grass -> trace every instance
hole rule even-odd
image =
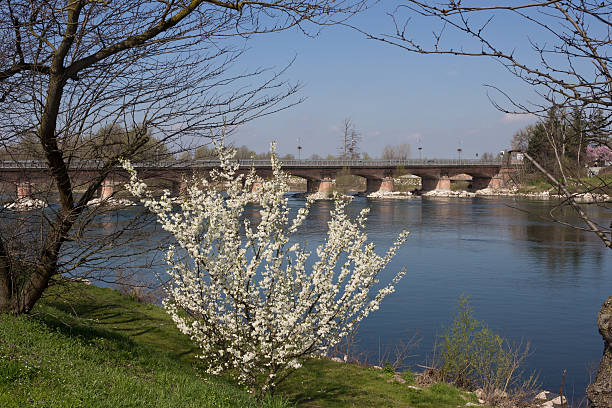
[[[408,387],[414,384],[414,379],[410,373],[401,375],[407,383],[401,383],[394,380],[395,374],[378,369],[361,367],[357,365],[338,363],[325,359],[308,361],[302,368],[280,385],[278,391],[296,403],[300,407],[402,407],[425,408],[455,408],[477,400],[472,394],[461,391],[447,384],[439,383],[429,387]]]
[[[52,288],[30,316],[0,315],[0,407],[253,407],[258,406],[247,392],[230,379],[205,375],[195,355],[197,351],[186,337],[179,332],[164,311],[156,306],[137,302],[112,290],[72,283],[67,287]],[[408,387],[414,380],[410,373],[404,374],[405,384],[394,381],[394,373],[335,362],[325,359],[313,359],[282,383],[275,397],[265,402],[263,407],[372,407],[453,408],[475,400],[474,396],[445,384],[438,384],[418,390]]]
[[[602,174],[601,176],[591,177],[583,177],[576,179],[568,179],[568,187],[570,191],[579,193],[587,190],[591,190],[595,193],[602,194],[612,194],[612,174]],[[548,191],[552,189],[553,194],[557,192],[557,188],[552,185],[543,175],[538,174],[528,176],[523,179],[519,187],[518,192],[523,193],[534,193]]]
[[[69,299],[56,296],[46,299],[35,311],[35,317],[0,315],[0,407],[152,407],[256,407],[255,403],[248,393],[229,381],[205,375],[193,358],[194,350],[189,341],[177,331],[161,309],[151,305],[139,304],[108,289],[72,285],[75,290]],[[266,406],[287,406],[277,399]],[[77,313],[79,317],[73,317],[70,313]]]

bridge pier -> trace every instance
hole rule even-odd
[[[505,186],[504,180],[502,176],[498,174],[498,175],[491,177],[472,177],[472,190],[478,190],[487,188],[494,189],[499,189]]]
[[[489,187],[493,189],[498,189],[503,188],[506,184],[503,175],[499,175],[492,177],[490,183],[489,182]]]
[[[259,181],[254,181],[251,188],[251,192],[254,193],[261,191],[263,188],[263,183]]]
[[[392,192],[394,188],[394,182],[392,177],[385,177],[381,179],[377,178],[366,178],[366,194],[377,192],[385,193]]]
[[[16,184],[16,188],[17,198],[18,200],[27,198],[27,197],[31,196],[32,192],[32,185],[29,181],[25,181],[23,182],[19,182]]]
[[[102,182],[101,187],[100,197],[103,201],[109,198],[113,195],[114,191],[114,184],[115,184],[113,180],[109,178],[107,178]]]
[[[450,178],[447,176],[442,176],[438,178],[430,178],[422,177],[421,182],[422,186],[420,190],[425,192],[435,190],[446,190],[446,191],[450,190],[451,182]]]
[[[320,193],[326,195],[330,195],[333,189],[333,178],[326,177],[322,179],[307,179],[307,193],[309,194]]]
[[[172,182],[171,187],[171,192],[174,197],[178,197],[183,196],[187,194],[188,186],[187,182],[183,180],[181,181],[176,181]]]

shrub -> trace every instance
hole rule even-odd
[[[490,400],[496,396],[502,396],[519,384],[521,373],[518,369],[529,354],[529,343],[512,344],[492,331],[482,322],[474,318],[467,297],[461,296],[459,300],[456,314],[450,327],[446,329],[441,337],[437,365],[441,379],[463,388],[470,389],[482,388],[486,399]]]
[[[347,216],[345,210],[347,203],[337,200],[331,213],[326,241],[316,249],[317,259],[311,268],[306,267],[310,254],[301,243],[289,244],[291,235],[298,229],[308,214],[308,205],[300,209],[293,220],[289,219],[288,198],[288,176],[281,171],[280,164],[273,153],[271,160],[273,175],[269,180],[258,179],[252,170],[247,176],[240,175],[232,151],[220,147],[221,171],[211,171],[212,183],[224,185],[224,193],[208,187],[208,180],[194,181],[180,204],[180,211],[176,212],[167,191],[160,199],[154,199],[129,163],[123,163],[132,176],[128,188],[158,219],[164,229],[173,234],[177,246],[169,248],[166,257],[170,282],[164,305],[181,331],[189,336],[200,347],[200,356],[207,365],[209,374],[231,370],[260,400],[307,357],[324,354],[350,332],[357,323],[378,308],[383,298],[394,290],[394,285],[406,271],[400,271],[378,290],[378,274],[389,262],[406,237],[407,232],[402,233],[384,256],[378,255],[364,232],[367,210],[363,210],[354,222]],[[258,225],[252,225],[244,217],[246,205],[257,205],[260,218]],[[257,180],[262,187],[253,192],[252,187]]]

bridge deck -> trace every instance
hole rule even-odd
[[[418,159],[396,160],[281,160],[282,166],[288,168],[369,168],[386,169],[402,167],[406,168],[449,167],[502,167],[505,163],[501,160],[486,161],[469,159]],[[195,160],[191,161],[150,161],[133,163],[134,167],[156,169],[215,168],[220,166],[220,160]],[[44,169],[48,168],[47,162],[41,161],[24,160],[26,161],[0,161],[0,169]],[[241,159],[239,163],[242,167],[271,168],[270,160],[265,159],[258,160]],[[71,162],[71,168],[81,170],[92,169],[99,169],[104,163],[96,161]],[[514,161],[510,164],[515,165],[521,163]]]

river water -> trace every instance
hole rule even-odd
[[[564,392],[576,401],[583,398],[590,371],[596,368],[604,346],[596,326],[596,316],[604,299],[612,294],[612,251],[606,249],[594,234],[565,227],[542,219],[552,207],[550,202],[505,198],[418,198],[402,200],[379,200],[356,197],[349,206],[349,212],[355,214],[366,205],[371,208],[367,229],[370,240],[374,241],[382,254],[404,228],[410,231],[409,238],[386,270],[387,276],[405,266],[408,272],[396,287],[396,292],[385,299],[380,310],[372,314],[362,323],[357,336],[358,350],[367,355],[370,362],[377,362],[380,349],[408,337],[417,330],[422,341],[409,362],[422,365],[431,355],[432,347],[443,327],[450,324],[460,295],[468,296],[475,318],[484,321],[492,329],[512,341],[530,341],[533,353],[526,362],[526,369],[538,371],[544,388],[558,393],[563,371],[567,372]],[[331,202],[319,201],[314,204],[310,214],[296,238],[314,247],[324,239]],[[589,205],[586,210],[595,219],[609,221],[609,211]],[[304,199],[292,198],[289,205],[296,208],[304,205]],[[138,209],[124,209],[124,218]]]
[[[409,200],[355,200],[354,207],[370,205],[369,238],[385,248],[404,227],[412,232],[407,242],[390,265],[391,270],[406,266],[407,273],[392,295],[386,298],[381,309],[363,323],[360,330],[360,346],[377,354],[380,343],[389,343],[406,336],[406,330],[417,330],[423,339],[412,361],[422,363],[431,352],[434,341],[444,325],[450,325],[459,295],[468,295],[476,318],[512,341],[531,341],[533,353],[527,361],[526,369],[539,371],[544,388],[558,392],[563,370],[567,370],[566,392],[580,400],[589,381],[589,368],[599,362],[604,346],[595,324],[596,315],[604,299],[612,294],[612,253],[592,234],[550,223],[540,218],[548,213],[551,204],[544,201],[476,198],[470,199],[421,199]],[[590,215],[598,219],[606,218],[605,210],[589,206]]]

